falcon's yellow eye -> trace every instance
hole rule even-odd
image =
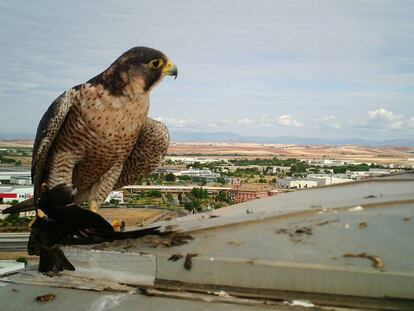
[[[158,69],[162,67],[164,64],[164,63],[163,59],[153,59],[155,60],[151,60],[149,63],[150,68],[154,69]]]

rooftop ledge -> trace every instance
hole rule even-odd
[[[148,237],[89,246],[67,247],[63,251],[78,271],[64,272],[66,276],[88,278],[97,281],[106,281],[161,290],[186,290],[206,293],[219,290],[243,297],[260,297],[268,299],[287,299],[294,297],[304,297],[320,304],[373,308],[409,310],[414,308],[414,245],[411,240],[414,235],[414,173],[409,173],[388,178],[371,180],[298,191],[264,199],[252,201],[204,213],[156,223],[165,230],[173,230],[174,234],[163,237]]]

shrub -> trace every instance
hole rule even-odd
[[[16,262],[21,262],[25,264],[26,266],[28,262],[28,258],[24,256],[22,256],[17,258],[16,257]]]

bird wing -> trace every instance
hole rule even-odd
[[[138,181],[147,176],[160,165],[163,158],[167,152],[169,144],[169,133],[167,127],[162,123],[151,118],[147,118],[141,130],[140,134],[132,151],[124,164],[122,171],[114,189],[118,189],[124,186],[136,183]]]
[[[47,160],[54,142],[65,119],[73,104],[73,93],[74,89],[69,89],[57,98],[55,99],[41,119],[37,131],[33,149],[32,164],[32,168],[31,173],[34,186],[34,195],[35,205],[40,195],[41,185],[47,175]]]

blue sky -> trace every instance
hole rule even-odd
[[[173,130],[218,132],[229,131],[243,135],[357,138],[376,139],[413,138],[414,132],[414,1],[243,1],[140,1],[136,0],[110,1],[25,1],[15,0],[0,2],[0,103],[2,110],[0,132],[34,132],[41,117],[54,98],[70,87],[86,81],[106,68],[122,53],[133,46],[147,46],[160,49],[178,65],[179,75],[177,80],[167,78],[152,92],[150,116],[163,121]]]

